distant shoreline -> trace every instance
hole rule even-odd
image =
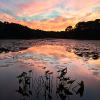
[[[85,40],[100,40],[100,19],[96,19],[95,21],[81,22],[77,23],[74,28],[72,26],[68,26],[65,30],[66,31],[57,32],[51,31],[35,30],[31,29],[26,26],[23,26],[19,24],[13,23],[3,22],[5,23],[1,22],[0,23],[0,39],[26,39],[24,40],[31,39],[46,39],[50,38],[57,39],[70,39]]]
[[[94,40],[95,42],[95,40],[99,41],[100,39],[82,39],[70,38],[34,38],[36,39],[32,38],[27,38],[29,39],[25,38],[0,38],[0,40],[47,40],[51,39],[52,40],[57,39],[57,40],[61,39],[70,40],[85,40],[83,41],[87,40],[91,40],[90,41]]]

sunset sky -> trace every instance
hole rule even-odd
[[[100,0],[0,0],[0,21],[5,21],[18,23],[24,25],[26,25],[31,28],[35,29],[39,29],[49,31],[58,31],[65,30],[66,27],[70,25],[75,25],[77,22],[82,21],[94,20],[98,18],[100,19]]]

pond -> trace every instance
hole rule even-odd
[[[0,40],[0,100],[100,100],[100,41],[98,40],[78,40],[58,39],[40,39],[36,40]]]

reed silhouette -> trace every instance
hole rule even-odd
[[[72,78],[68,76],[68,71],[67,67],[66,67],[62,69],[57,71],[58,75],[56,78],[57,80],[55,84],[54,83],[54,79],[53,81],[54,77],[53,72],[49,71],[51,70],[44,69],[44,68],[43,66],[44,74],[45,75],[41,75],[36,78],[32,73],[34,72],[31,70],[27,72],[23,72],[19,75],[17,77],[19,86],[17,91],[16,92],[20,94],[23,98],[23,100],[28,100],[24,98],[31,97],[32,95],[33,99],[36,94],[37,98],[40,97],[41,97],[42,100],[54,100],[55,97],[59,99],[56,100],[70,100],[72,95],[78,95],[79,93],[80,97],[82,97],[84,93],[84,83],[83,81],[77,82],[77,80],[73,79]]]
[[[80,94],[80,96],[83,96],[84,90],[84,83],[82,80],[80,83],[76,83],[78,82],[74,79],[74,81],[71,77],[67,76],[68,71],[67,73],[67,67],[63,69],[58,71],[58,78],[57,76],[58,79],[57,88],[56,92],[60,98],[62,100],[66,100],[66,99],[70,100],[70,96],[76,94]],[[76,88],[77,87],[79,88]]]
[[[32,91],[31,88],[32,90],[31,86],[32,74],[31,76],[32,70],[31,70],[27,72],[23,72],[19,75],[17,77],[19,85],[18,91],[17,89],[16,92],[20,94],[23,98],[21,98],[21,100],[25,100],[26,97],[30,97],[32,95]]]

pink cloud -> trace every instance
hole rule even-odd
[[[70,0],[68,4],[67,3],[68,7],[71,7],[75,9],[85,9],[83,8],[93,6],[100,0]]]
[[[92,8],[97,7],[100,5],[100,0],[42,0],[38,1],[38,0],[34,2],[35,1],[29,0],[29,2],[25,3],[18,3],[18,5],[14,8],[17,8],[17,10],[15,9],[12,11],[16,11],[15,16],[16,17],[14,17],[7,13],[7,15],[5,12],[0,13],[0,20],[5,21],[20,23],[20,24],[25,25],[29,27],[34,29],[38,29],[45,30],[45,29],[51,31],[49,30],[55,31],[64,30],[67,26],[71,25],[75,25],[77,22],[82,21],[95,20],[96,18],[100,18],[100,11],[96,12],[92,12]],[[55,18],[54,16],[54,18],[47,16],[48,18],[45,20],[38,21],[40,20],[34,21],[31,19],[30,22],[27,22],[22,19],[23,20],[19,20],[16,18],[24,17],[26,18],[30,16],[33,16],[38,15],[36,16],[41,17],[40,14],[48,14],[48,15],[53,11],[58,12],[60,15]],[[0,7],[2,8],[7,5],[0,2]],[[66,9],[69,8],[70,10]]]
[[[22,10],[22,12],[18,12],[17,15],[21,16],[25,15],[29,15],[29,16],[33,14],[37,14],[50,11],[59,3],[58,0],[48,0],[46,1],[42,2],[44,1],[37,2],[33,2],[30,4],[26,4],[20,5],[20,6]]]
[[[3,21],[12,22],[16,22],[16,18],[13,17],[5,13],[0,13],[0,20]]]

